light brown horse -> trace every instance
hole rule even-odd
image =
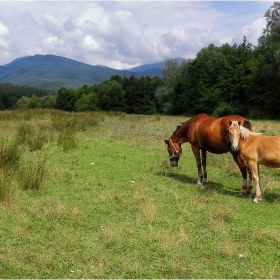
[[[243,177],[242,188],[240,192],[244,194],[251,192],[252,186],[252,182],[250,177],[249,186],[247,183],[247,169],[238,151],[237,152],[233,152],[230,147],[230,142],[228,130],[230,120],[240,121],[243,126],[251,130],[251,123],[244,117],[236,115],[227,116],[222,118],[212,118],[205,114],[199,114],[178,127],[169,139],[164,141],[168,146],[170,161],[171,166],[176,167],[178,166],[178,160],[182,153],[181,145],[186,142],[189,142],[196,160],[199,178],[196,184],[202,184],[207,182],[206,159],[206,151],[216,154],[222,154],[230,151],[235,161],[238,165]],[[202,166],[203,168],[203,175],[202,172]],[[202,155],[202,161],[200,160]]]
[[[229,122],[230,126],[228,130],[232,145],[232,149],[240,152],[241,156],[248,165],[251,171],[251,173],[256,189],[256,195],[253,202],[258,203],[258,201],[262,200],[264,193],[260,180],[260,176],[259,165],[262,165],[273,168],[277,168],[280,167],[280,136],[265,136],[260,133],[252,133],[247,129],[237,122]]]

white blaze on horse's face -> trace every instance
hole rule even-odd
[[[232,151],[236,151],[235,152],[239,150],[239,140],[241,133],[240,127],[240,123],[236,121],[231,121],[230,124],[230,126],[228,130],[229,131],[229,135],[231,144],[231,147]]]

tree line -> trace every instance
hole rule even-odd
[[[265,14],[267,24],[255,47],[244,37],[240,44],[216,46],[212,44],[200,50],[193,61],[171,59],[167,59],[162,68],[163,77],[142,77],[113,75],[111,79],[99,84],[87,85],[74,89],[62,87],[55,94],[40,92],[36,92],[22,95],[20,99],[7,102],[11,95],[3,92],[0,84],[0,109],[11,108],[33,108],[37,107],[54,108],[67,111],[93,111],[97,110],[110,111],[122,111],[127,113],[144,114],[152,114],[193,115],[204,112],[214,116],[221,116],[231,114],[238,114],[253,118],[280,119],[280,2],[275,2]]]

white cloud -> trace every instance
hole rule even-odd
[[[9,45],[9,42],[3,38],[0,38],[0,47],[3,47],[4,49],[8,49]]]
[[[7,37],[9,35],[9,31],[7,27],[1,22],[0,23],[0,47],[4,49],[5,49],[5,51],[7,50],[9,46],[9,41],[4,37]]]
[[[84,49],[91,52],[95,52],[102,51],[102,49],[98,43],[92,36],[89,35],[85,36],[82,40],[82,45]]]
[[[94,65],[101,64],[111,67],[128,68],[141,64],[150,63],[176,57],[194,58],[199,51],[210,44],[220,45],[226,42],[230,43],[241,42],[244,34],[250,42],[255,43],[261,34],[264,23],[263,17],[267,6],[258,2],[242,2],[243,7],[248,4],[248,11],[240,15],[223,5],[227,10],[219,9],[219,2],[197,1],[30,1],[24,2],[0,1],[0,66],[20,56],[49,53],[63,56]],[[230,6],[238,7],[238,2],[233,1]]]
[[[248,40],[254,44],[258,44],[257,43],[258,38],[261,36],[263,30],[266,26],[266,19],[263,17],[254,21],[250,24],[243,27],[242,31]]]
[[[44,40],[45,45],[46,44],[51,45],[61,45],[63,44],[63,40],[61,40],[56,36],[51,36],[47,38]]]
[[[223,44],[227,44],[225,43],[232,44],[233,43],[235,38],[237,37],[235,36],[231,36],[227,38],[223,38],[219,41]]]
[[[9,32],[8,26],[7,28],[1,21],[0,23],[0,37],[4,37],[8,36]]]

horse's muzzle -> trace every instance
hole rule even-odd
[[[170,161],[170,165],[173,167],[178,167],[178,162],[176,161]]]
[[[239,146],[235,146],[233,145],[232,144],[231,149],[233,152],[238,152],[239,150]]]

